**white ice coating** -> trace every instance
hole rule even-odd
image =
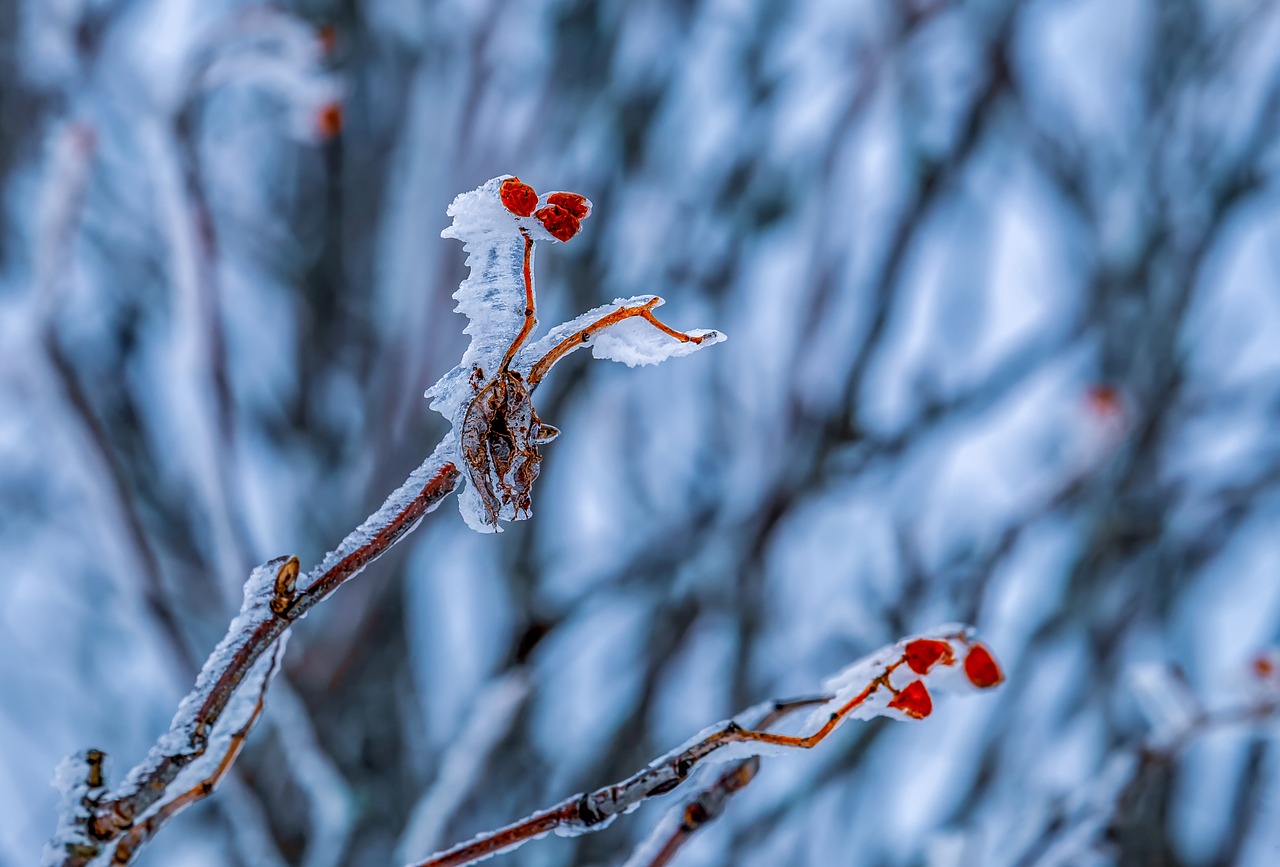
[[[287,630],[272,648],[263,654],[253,665],[231,697],[210,734],[205,752],[200,758],[185,767],[169,787],[166,796],[150,807],[134,821],[140,821],[160,809],[174,797],[194,787],[209,776],[230,748],[232,738],[250,719],[264,690],[264,680],[276,672],[275,662],[284,652],[290,634]]]
[[[925,674],[916,673],[907,666],[901,666],[889,675],[889,682],[894,688],[901,689],[916,679],[923,681],[931,695],[946,692],[974,690],[964,674],[962,664],[974,631],[972,627],[956,623],[946,623],[921,633],[905,637],[862,658],[824,681],[823,690],[834,695],[832,700],[812,711],[805,726],[808,732],[823,725],[833,712],[842,707],[859,694],[890,665],[902,657],[908,644],[919,639],[927,639],[944,642],[950,646],[953,658],[952,665],[936,664]],[[881,688],[874,691],[838,723],[837,727],[849,719],[866,720],[881,716],[902,720],[916,719],[898,709],[888,707],[894,695],[888,690]]]
[[[367,545],[372,538],[382,531],[422,492],[425,487],[440,471],[445,464],[456,460],[456,445],[452,437],[446,437],[433,451],[409,476],[401,485],[386,498],[380,508],[346,536],[338,546],[327,554],[319,564],[308,572],[304,580],[299,580],[299,590],[307,589],[353,552]],[[427,513],[434,510],[434,504]]]
[[[117,799],[137,792],[143,780],[168,758],[195,753],[198,747],[193,743],[197,715],[230,660],[261,624],[274,616],[269,607],[274,594],[276,576],[289,557],[279,557],[255,568],[246,582],[241,610],[228,627],[227,634],[204,663],[193,690],[182,700],[167,731],[161,735],[142,762],[135,766],[111,796]],[[246,723],[262,692],[265,680],[289,635],[286,630],[272,653],[265,653],[254,664],[228,702],[208,738],[204,755],[187,766],[167,789],[166,795],[134,819],[139,822],[181,793],[193,787],[210,773],[227,749],[233,733]],[[89,766],[84,752],[64,758],[55,772],[53,786],[61,793],[58,829],[44,851],[44,865],[60,864],[65,858],[67,845],[79,842],[93,843],[84,838],[84,819],[89,815],[83,799],[90,793],[87,778]],[[109,863],[111,847],[107,847],[99,860]],[[107,793],[96,792],[95,800]]]
[[[637,315],[590,334],[586,340],[575,343],[570,352],[590,345],[593,358],[617,361],[630,367],[657,364],[670,358],[682,357],[725,340],[725,334],[712,330],[696,329],[685,332],[689,337],[700,338],[700,342],[684,342],[669,336]],[[528,369],[554,347],[575,333],[588,328],[593,322],[624,308],[638,308],[654,301],[653,308],[663,306],[665,300],[652,294],[616,299],[611,303],[597,307],[549,331],[545,336],[523,348],[517,357],[515,367],[523,371]]]
[[[55,769],[52,785],[59,793],[58,821],[54,835],[44,848],[41,863],[47,867],[61,864],[65,858],[68,846],[92,844],[85,831],[85,823],[90,813],[84,801],[92,795],[88,781],[90,769],[86,750],[65,757]]]
[[[244,595],[240,612],[229,625],[226,635],[206,660],[196,680],[195,688],[182,700],[169,728],[157,741],[145,759],[131,771],[118,790],[117,796],[130,794],[136,791],[141,781],[168,757],[189,754],[194,751],[193,739],[197,714],[226,668],[230,659],[245,643],[259,626],[274,616],[269,607],[274,594],[275,581],[279,570],[289,558],[280,556],[255,568],[244,586]],[[225,710],[212,738],[217,736],[217,730],[228,729],[227,722],[235,703],[248,693],[254,704],[271,654],[265,652],[253,669],[244,679]]]
[[[812,710],[799,730],[799,735],[809,735],[821,728],[833,714],[857,696],[892,664],[902,658],[908,643],[923,638],[945,642],[952,648],[953,661],[950,665],[936,664],[925,674],[918,674],[906,666],[899,666],[888,678],[894,688],[901,689],[916,679],[923,681],[931,695],[948,692],[976,690],[963,673],[963,661],[973,634],[972,628],[962,624],[948,623],[919,634],[908,636],[858,660],[825,680],[822,692],[832,694],[832,699]],[[731,722],[745,728],[754,728],[773,706],[767,702],[749,709],[728,720],[708,726],[680,745],[652,762],[651,767],[661,766],[722,730]],[[849,719],[864,720],[885,716],[898,720],[916,719],[902,711],[888,706],[893,697],[892,691],[881,688],[875,690],[836,724],[837,728]],[[751,741],[737,741],[715,750],[703,761],[713,764],[759,756],[783,755],[793,751],[790,747]]]
[[[538,241],[556,240],[535,217],[521,217],[509,211],[501,201],[500,187],[511,175],[491,179],[473,191],[458,195],[447,209],[453,223],[440,234],[463,241],[469,274],[452,297],[458,302],[455,310],[469,318],[464,332],[472,339],[460,362],[425,392],[432,408],[446,417],[452,426],[447,459],[461,461],[460,433],[465,414],[479,387],[493,379],[525,323],[526,291],[524,276],[526,237],[533,243],[529,251],[529,293],[536,305],[533,249]],[[701,341],[680,341],[636,315],[590,333],[570,350],[590,345],[593,356],[634,366],[652,364],[691,353],[724,340],[724,333],[702,329],[685,333]],[[620,308],[664,303],[654,295],[614,300],[550,330],[545,336],[520,348],[509,367],[526,379],[535,363],[565,339]],[[468,526],[481,533],[500,532],[485,508],[466,475],[458,497],[460,511]],[[539,196],[539,207],[555,193]],[[480,374],[475,380],[472,373],[479,368]]]

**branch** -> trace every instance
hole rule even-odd
[[[374,513],[308,574],[301,590],[297,590],[298,559],[281,557],[255,569],[245,587],[245,601],[240,613],[199,674],[194,691],[184,699],[169,729],[117,790],[108,793],[101,769],[103,755],[94,749],[65,764],[58,777],[64,792],[63,816],[58,832],[46,853],[46,863],[71,867],[84,867],[108,845],[139,824],[152,825],[136,844],[144,842],[178,810],[167,807],[188,794],[164,802],[173,781],[207,751],[211,733],[256,662],[285,635],[290,626],[412,531],[458,485],[459,471],[447,458],[448,442],[442,443]]]
[[[268,669],[263,677],[253,709],[245,723],[231,735],[227,749],[222,755],[212,773],[203,779],[196,785],[163,804],[143,821],[136,824],[120,839],[115,848],[112,860],[114,864],[128,864],[142,846],[151,839],[168,820],[192,804],[209,796],[229,770],[242,749],[249,733],[261,716],[264,709],[266,691],[275,673],[278,669],[284,646],[282,642],[277,644]]]
[[[922,719],[932,712],[932,703],[926,680],[942,691],[963,683],[981,689],[996,686],[1004,677],[986,647],[973,641],[968,627],[941,627],[928,635],[905,639],[857,662],[827,681],[830,694],[820,698],[770,703],[771,710],[762,720],[756,707],[740,715],[762,730],[747,728],[735,719],[713,727],[625,780],[587,794],[579,794],[504,827],[434,855],[414,867],[461,867],[511,850],[554,831],[561,836],[575,836],[604,829],[619,815],[633,810],[649,798],[668,793],[680,785],[700,763],[717,753],[717,760],[752,759],[763,753],[792,748],[809,749],[819,744],[847,719],[869,719],[880,715],[903,719]],[[810,718],[810,725],[821,724],[807,737],[762,731],[791,709],[819,705]],[[735,767],[726,786],[734,791],[750,780],[747,773]],[[716,796],[722,802],[731,791]]]
[[[730,797],[750,783],[759,771],[760,756],[753,757],[731,764],[729,768],[681,807],[672,811],[636,849],[624,867],[665,867],[694,833],[721,814]],[[828,702],[830,695],[811,698],[775,702],[772,710],[755,725],[759,729],[767,728],[794,711]]]

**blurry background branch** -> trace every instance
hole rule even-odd
[[[539,414],[566,432],[549,448],[536,519],[493,540],[470,538],[456,520],[435,522],[298,626],[260,727],[216,798],[179,816],[143,857],[161,863],[385,865],[411,838],[418,854],[499,825],[533,805],[619,778],[698,727],[764,695],[793,694],[853,655],[941,619],[971,619],[1010,665],[1010,685],[992,701],[965,703],[927,758],[907,748],[922,726],[849,730],[817,761],[772,762],[675,856],[688,865],[823,864],[854,851],[873,864],[1018,864],[1077,822],[1062,806],[1149,733],[1127,677],[1145,663],[1176,664],[1208,706],[1226,706],[1240,662],[1280,638],[1279,509],[1280,321],[1275,235],[1280,12],[1263,0],[721,2],[291,3],[18,2],[0,5],[0,550],[7,564],[0,610],[0,864],[32,864],[55,809],[47,769],[86,742],[117,756],[143,755],[233,613],[246,568],[287,549],[310,563],[381,501],[444,431],[417,395],[457,358],[464,342],[449,296],[463,274],[459,255],[436,238],[452,195],[502,171],[589,194],[598,210],[571,249],[541,262],[546,322],[617,297],[661,289],[680,321],[715,322],[735,339],[682,367],[632,374],[571,358],[539,391]],[[1194,741],[1134,800],[1125,836],[1086,834],[1085,858],[1271,865],[1280,827],[1264,819],[1280,795],[1280,756],[1268,729],[1235,728]],[[620,860],[658,818],[639,811],[603,835],[518,850],[512,864],[582,865]],[[466,763],[453,747],[495,703],[502,711]],[[283,63],[302,88],[272,89]]]

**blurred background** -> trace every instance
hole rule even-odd
[[[850,724],[812,753],[765,761],[759,778],[680,854],[679,865],[1280,864],[1280,759],[1275,726],[1181,725],[1203,708],[1238,708],[1259,690],[1249,661],[1280,639],[1280,189],[1280,6],[1267,0],[978,0],[475,2],[308,0],[271,6],[216,0],[3,0],[0,20],[0,864],[31,865],[55,824],[52,770],[62,755],[92,744],[110,752],[117,778],[147,752],[235,611],[250,567],[283,553],[314,565],[424,458],[447,428],[421,396],[466,346],[450,295],[464,275],[462,245],[438,238],[450,199],[499,173],[590,196],[596,209],[573,244],[542,248],[537,267],[544,328],[621,295],[662,293],[669,324],[725,330],[728,344],[637,371],[575,354],[538,391],[538,413],[564,433],[547,448],[531,520],[484,538],[466,529],[453,502],[297,627],[264,719],[222,790],[165,828],[140,862],[155,865],[380,865],[402,863],[633,771],[711,723],[767,698],[805,694],[859,655],[940,621],[971,621],[1005,664],[1009,683],[992,695],[943,699],[927,722]],[[668,797],[589,837],[536,841],[499,864],[618,865],[675,799]]]

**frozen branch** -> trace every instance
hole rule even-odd
[[[694,796],[668,814],[634,852],[623,867],[662,867],[670,862],[677,852],[700,828],[721,815],[730,797],[745,787],[755,778],[760,766],[760,756],[753,757],[734,763]],[[753,727],[764,730],[796,710],[829,702],[830,696],[774,702],[774,708]]]
[[[456,466],[440,457],[443,448],[438,448],[379,509],[309,573],[300,590],[297,585],[299,566],[297,558],[278,558],[255,569],[245,587],[245,604],[197,678],[195,690],[184,699],[169,729],[117,790],[107,792],[100,751],[88,751],[99,759],[89,763],[82,781],[64,780],[64,810],[59,832],[46,851],[46,863],[74,867],[86,865],[111,844],[144,823],[149,828],[130,844],[130,855],[176,812],[170,795],[169,788],[182,772],[206,754],[213,730],[260,659],[285,636],[292,625],[415,528],[421,519],[455,489],[459,476]]]
[[[769,703],[770,711],[762,718],[760,708],[753,708],[731,720],[712,727],[625,780],[585,794],[577,794],[514,823],[434,855],[415,867],[461,867],[511,850],[553,832],[561,836],[576,836],[604,829],[619,816],[637,808],[644,800],[673,791],[702,763],[740,760],[817,746],[847,720],[887,716],[898,719],[923,719],[933,711],[929,685],[938,691],[961,687],[985,689],[998,685],[1004,677],[994,659],[983,645],[974,642],[968,627],[947,626],[926,635],[908,638],[862,659],[828,680],[823,698]],[[816,706],[807,722],[813,733],[802,736],[765,731],[785,713],[806,706]],[[739,766],[730,771],[723,788],[706,799],[719,808],[728,795],[745,785],[752,773]]]

